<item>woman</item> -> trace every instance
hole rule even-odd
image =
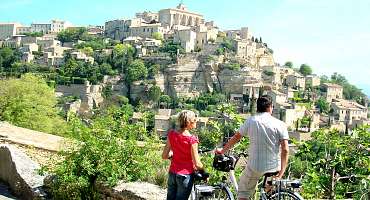
[[[193,174],[195,170],[203,170],[203,165],[200,160],[198,153],[198,138],[190,133],[189,130],[196,128],[197,117],[193,111],[185,110],[179,113],[178,121],[180,128],[179,130],[170,130],[168,134],[168,138],[162,154],[162,159],[171,159],[171,166],[170,164],[168,183],[167,200],[188,200],[193,184]]]

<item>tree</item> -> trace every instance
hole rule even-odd
[[[316,103],[316,105],[319,109],[321,114],[322,113],[328,113],[329,111],[330,106],[328,102],[323,98],[322,97],[318,99]]]
[[[49,87],[43,79],[29,74],[25,74],[19,79],[9,79],[0,81],[0,120],[7,121],[15,125],[35,130],[52,133],[60,132],[65,129],[60,129],[64,124],[63,120],[57,115],[57,111],[55,107],[57,103],[53,89]]]
[[[152,36],[154,39],[163,41],[163,39],[164,39],[162,34],[158,32],[154,32],[152,35]]]
[[[233,51],[235,50],[233,46],[232,40],[228,39],[229,38],[224,38],[223,42],[221,43],[221,47],[229,51]]]
[[[161,91],[160,87],[159,87],[155,85],[153,86],[149,89],[148,96],[150,100],[156,103],[158,102],[161,96]]]
[[[88,56],[92,56],[92,55],[94,51],[92,47],[84,47],[82,50],[82,52]]]
[[[171,103],[172,99],[170,96],[166,95],[161,95],[160,98],[160,103],[165,103],[166,104],[166,108],[169,108],[169,104]]]
[[[133,60],[133,57],[135,50],[130,44],[118,44],[114,46],[113,51],[113,61],[115,69],[121,69],[121,73],[124,73],[126,69],[126,66],[130,64]]]
[[[283,65],[290,68],[293,68],[293,63],[291,61],[288,61]]]
[[[148,71],[143,61],[141,60],[135,60],[128,66],[126,80],[129,82],[127,83],[131,83],[135,81],[140,80],[147,78],[148,74]]]
[[[11,65],[15,62],[20,60],[20,56],[21,56],[20,52],[17,51],[7,47],[5,47],[0,49],[0,67],[2,67],[6,69],[11,67]]]
[[[150,67],[148,69],[148,75],[149,77],[153,78],[158,74],[160,69],[160,65],[158,64],[152,64],[154,65],[150,65]]]
[[[302,75],[306,76],[312,74],[312,69],[309,65],[305,64],[302,64],[300,67],[299,71]]]
[[[36,37],[42,37],[44,35],[43,32],[32,32],[30,33],[24,33],[25,36]]]
[[[86,28],[75,28],[71,29],[67,29],[62,31],[58,33],[57,38],[63,45],[66,42],[76,42],[77,40],[81,40],[81,38],[87,30]]]

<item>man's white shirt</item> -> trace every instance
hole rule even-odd
[[[248,163],[249,167],[254,170],[262,173],[278,171],[280,170],[280,141],[289,139],[287,127],[285,123],[273,117],[270,113],[265,112],[263,113],[259,113],[254,116],[249,117],[239,129],[239,133],[244,136],[248,136],[250,141],[249,150],[248,149],[249,154]]]

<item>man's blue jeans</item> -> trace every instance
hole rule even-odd
[[[179,174],[175,174],[170,172],[169,174],[168,183],[167,200],[188,200],[189,197],[192,189],[194,177],[193,174],[185,175]]]

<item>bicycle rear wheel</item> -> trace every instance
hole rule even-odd
[[[203,198],[205,200],[234,200],[234,197],[232,193],[228,187],[220,185],[221,186],[215,186],[215,187],[214,191],[213,191],[211,196]]]
[[[272,195],[267,198],[269,200],[280,200],[278,199],[283,200],[303,200],[303,198],[298,194],[288,190],[282,189],[281,189],[279,193],[275,191]]]

